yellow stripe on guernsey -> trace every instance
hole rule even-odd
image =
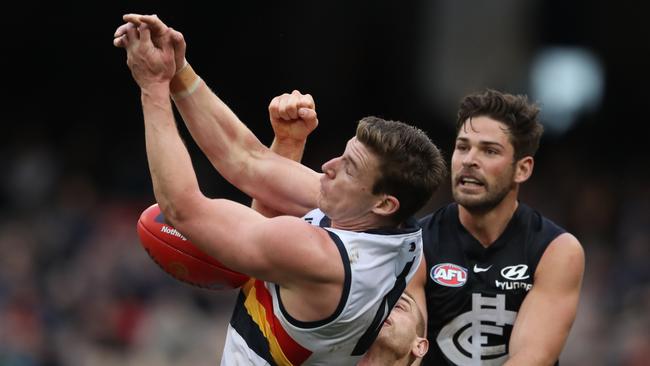
[[[273,313],[273,301],[271,295],[266,288],[263,281],[251,279],[242,288],[246,299],[244,303],[245,308],[268,342],[271,355],[277,364],[291,366],[300,364],[312,353],[304,348],[294,341],[286,332]]]

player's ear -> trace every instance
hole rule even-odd
[[[429,346],[428,340],[426,338],[417,336],[414,341],[413,346],[411,351],[414,356],[418,358],[422,358],[427,353]]]
[[[394,196],[386,194],[382,194],[380,198],[376,203],[372,210],[375,214],[383,216],[388,216],[394,214],[399,209],[400,205],[399,200]]]
[[[522,183],[529,179],[532,174],[534,165],[534,160],[532,156],[525,156],[517,161],[515,165],[515,183]]]

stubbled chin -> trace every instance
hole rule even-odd
[[[483,186],[467,186],[457,185],[454,189],[453,191],[454,195],[468,195],[472,196],[484,193],[485,191],[485,187]]]
[[[480,202],[483,196],[483,192],[467,191],[456,189],[451,193],[453,193],[453,197],[456,202],[460,204],[469,204],[469,205]]]

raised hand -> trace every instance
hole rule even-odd
[[[276,97],[269,103],[269,111],[270,119],[275,135],[276,142],[281,143],[300,143],[304,144],[309,134],[317,127],[318,123],[314,100],[310,94],[301,94],[298,90],[294,90],[291,94],[284,94]]]
[[[149,30],[151,40],[155,47],[160,48],[171,45],[174,50],[174,55],[176,67],[176,71],[180,70],[185,64],[186,44],[183,35],[179,32],[168,26],[155,15],[126,14],[122,17],[125,23],[117,28],[114,34],[113,44],[117,47],[124,48],[128,30],[132,28],[137,28],[145,24]]]
[[[174,56],[174,49],[171,42],[164,42],[158,48],[152,41],[149,25],[145,23],[141,23],[138,28],[132,23],[128,23],[124,28],[124,33],[119,44],[127,50],[127,63],[135,80],[143,91],[148,88],[159,84],[164,84],[168,85],[176,71],[176,66]]]

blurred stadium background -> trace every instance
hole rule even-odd
[[[647,118],[649,50],[646,3],[631,1],[403,1],[257,3],[121,1],[74,5],[28,1],[5,6],[3,45],[4,100],[0,165],[0,366],[67,365],[217,365],[235,293],[195,290],[162,273],[140,248],[134,227],[140,212],[154,201],[146,161],[138,90],[126,66],[124,52],[112,46],[112,35],[124,12],[156,13],[168,24],[183,32],[188,42],[188,57],[197,71],[265,143],[272,139],[266,108],[272,96],[295,89],[311,93],[316,99],[321,125],[310,140],[304,162],[315,169],[342,150],[358,119],[369,114],[411,122],[425,130],[450,157],[456,106],[464,93],[488,87],[527,94],[542,105],[546,130],[532,180],[523,186],[522,199],[577,235],[586,249],[587,267],[578,317],[561,360],[563,365],[650,365],[650,177],[648,173]],[[248,199],[217,176],[183,129],[205,194],[226,197],[247,203]],[[448,186],[443,187],[426,210],[433,209],[451,200]]]

